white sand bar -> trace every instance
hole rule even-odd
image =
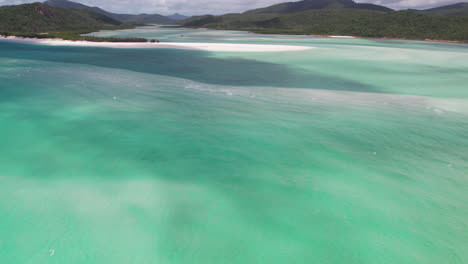
[[[334,38],[356,38],[353,36],[344,36],[336,35],[332,35],[327,37]]]
[[[160,48],[179,49],[194,50],[213,51],[236,52],[269,52],[292,51],[296,51],[312,49],[314,47],[286,45],[272,45],[250,44],[211,43],[194,43],[172,42],[160,43],[138,42],[101,42],[79,41],[75,41],[55,39],[39,39],[29,38],[7,37],[5,38],[0,38],[0,41],[7,41],[23,43],[46,45],[63,46],[97,47],[122,48]]]

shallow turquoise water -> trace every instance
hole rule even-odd
[[[167,41],[181,41],[309,45],[317,48],[299,52],[261,53],[206,52],[202,51],[52,47],[0,42],[0,263],[438,263],[468,263],[468,87],[468,47],[463,45],[401,41],[385,41],[258,35],[241,32],[144,28],[130,31],[104,32],[99,34],[153,37]]]

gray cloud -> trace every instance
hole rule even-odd
[[[289,0],[198,0],[73,0],[91,6],[97,6],[112,12],[123,13],[150,13],[171,14],[177,12],[190,15],[209,14],[219,14],[239,12],[255,8],[262,7],[277,3],[288,1]],[[364,3],[371,3],[383,5],[396,9],[419,8],[429,8],[431,7],[445,5],[462,1],[463,0],[357,0],[357,2]],[[39,0],[0,0],[0,5],[11,5],[35,2]]]

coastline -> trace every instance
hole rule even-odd
[[[361,39],[372,39],[391,40],[395,40],[416,41],[434,42],[443,43],[447,43],[464,44],[468,44],[468,42],[463,41],[447,40],[426,39],[409,39],[401,38],[381,37],[372,37],[352,36],[344,36],[326,35],[308,34],[307,36],[319,37],[330,38],[347,38],[354,39],[352,38]]]
[[[254,31],[248,30],[244,30],[240,29],[236,30],[232,29],[232,31],[246,31],[250,33],[256,34],[260,34],[283,35],[306,36],[318,37],[329,38],[345,38],[354,39],[352,38],[361,39],[370,39],[393,40],[415,41],[432,42],[444,43],[463,44],[468,44],[468,41],[450,40],[428,39],[429,38],[423,39],[410,39],[406,38],[386,37],[369,37],[350,35],[332,35],[310,34],[304,34],[292,32],[277,32],[279,33],[271,32]],[[231,29],[211,29],[214,30],[226,30],[231,31]],[[198,29],[197,27],[193,29]]]
[[[297,32],[277,32],[279,33],[271,32],[255,31],[251,30],[237,29],[222,29],[208,28],[188,27],[178,26],[181,28],[185,28],[205,30],[236,31],[241,31],[250,33],[254,34],[275,35],[285,35],[304,36],[321,37],[326,38],[361,39],[370,39],[393,40],[415,41],[432,42],[444,43],[461,44],[468,44],[468,41],[449,40],[429,39],[428,38],[424,39],[411,39],[391,37],[369,37],[350,35],[332,35],[310,34],[305,34],[307,33],[302,34]]]
[[[0,37],[0,41],[4,41],[29,44],[33,44],[55,46],[67,46],[90,47],[125,48],[129,49],[142,48],[151,49],[149,48],[172,49],[199,50],[204,51],[231,52],[272,52],[293,51],[297,51],[313,49],[313,47],[288,45],[275,45],[253,44],[242,44],[220,43],[211,43],[169,42],[163,43],[159,42],[105,42],[77,41],[58,39],[50,39],[24,38],[12,36]]]

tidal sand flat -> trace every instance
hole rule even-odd
[[[60,45],[46,45],[0,41],[0,263],[108,263],[117,264],[140,263],[202,264],[211,263],[242,264],[250,263],[393,264],[467,264],[468,188],[468,46],[455,44],[277,35],[258,35],[244,32],[145,27],[138,29],[92,33],[99,36],[134,36],[158,39],[165,43],[212,43],[301,46],[311,49],[282,52],[231,52],[195,49],[122,49]]]
[[[37,39],[29,38],[8,37],[4,38],[0,38],[0,41],[10,41],[19,43],[36,44],[44,45],[63,46],[92,47],[124,48],[129,48],[133,49],[138,48],[142,48],[149,49],[147,48],[182,49],[194,50],[213,51],[238,52],[267,52],[290,51],[295,51],[312,49],[312,47],[303,46],[281,45],[244,44],[216,43],[179,43],[175,42],[165,43],[133,43],[123,42],[119,43],[113,42],[101,42],[79,41],[75,41],[55,39]]]

